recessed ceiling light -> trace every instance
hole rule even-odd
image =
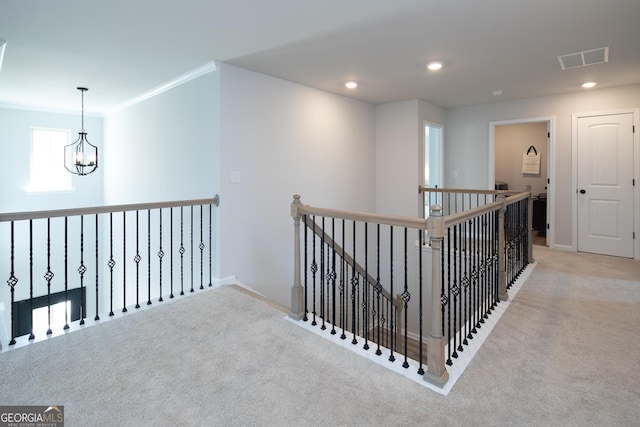
[[[442,64],[441,62],[431,62],[433,63],[429,63],[427,67],[430,71],[436,71],[441,69],[443,65]]]
[[[358,83],[354,81],[350,81],[346,83],[345,82],[345,87],[349,89],[353,89],[357,88],[358,84]]]
[[[588,88],[592,88],[596,86],[596,83],[594,82],[587,82],[582,84],[582,87],[588,89]]]

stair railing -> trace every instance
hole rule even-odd
[[[0,317],[0,326],[9,325],[9,346],[15,345],[18,337],[28,336],[29,341],[34,340],[34,309],[44,308],[47,325],[46,336],[51,335],[56,328],[66,332],[74,320],[81,326],[91,315],[96,322],[103,315],[113,316],[118,309],[125,314],[131,307],[140,308],[142,304],[151,305],[153,300],[160,302],[177,294],[183,295],[199,287],[212,286],[214,237],[213,232],[215,207],[220,203],[217,194],[214,198],[180,201],[107,206],[0,214],[0,244],[8,255],[0,268],[0,274],[8,278],[6,287],[0,288],[0,301],[8,305],[9,316]],[[53,325],[54,305],[63,301],[62,325]]]
[[[417,362],[417,372],[426,380],[441,386],[449,380],[446,366],[450,366],[501,300],[506,300],[508,285],[513,282],[531,260],[529,247],[531,195],[525,192],[506,197],[504,193],[496,191],[486,203],[449,215],[443,215],[441,205],[433,205],[427,219],[383,215],[313,207],[303,204],[297,194],[291,206],[291,213],[294,220],[294,279],[290,317],[297,320],[317,322],[334,334],[336,325],[351,334],[354,346],[364,337],[364,349],[368,350],[370,340],[377,344],[376,355],[386,352],[393,363],[396,353],[402,355],[402,367],[409,368],[408,358]],[[376,327],[381,317],[377,298],[384,294],[393,309],[386,329],[392,339],[382,344],[366,333]],[[409,235],[416,237],[417,251],[409,251]],[[426,230],[429,236],[430,245],[420,245]],[[417,349],[409,357],[408,344],[413,341]],[[351,323],[344,326],[346,311],[351,314]],[[300,224],[304,225],[304,237],[300,231]]]

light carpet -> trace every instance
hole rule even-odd
[[[640,262],[629,260],[621,264],[606,257],[561,252],[535,247],[537,265],[449,395],[445,397],[290,323],[278,309],[227,286],[204,291],[150,309],[28,346],[0,353],[0,404],[65,405],[66,426],[234,426],[461,425],[572,425],[578,426],[637,425],[640,414],[640,343],[635,336],[640,320]]]

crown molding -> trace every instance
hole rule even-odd
[[[107,116],[134,105],[154,97],[169,90],[209,73],[217,70],[216,62],[212,61],[177,77],[140,95],[122,103],[104,113],[105,116]]]

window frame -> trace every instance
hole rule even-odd
[[[55,193],[70,192],[74,191],[73,182],[71,175],[64,167],[64,146],[71,144],[71,131],[67,129],[51,128],[35,126],[31,126],[30,131],[29,181],[25,191],[28,193]],[[43,163],[38,162],[35,151],[40,148],[36,146],[36,132],[46,132],[49,134],[48,139],[48,150],[43,156],[51,160],[46,165],[44,172],[37,173],[33,171],[36,168],[42,168]],[[63,133],[66,135],[62,144],[58,143],[52,143],[52,133]],[[56,164],[62,170],[57,170]],[[55,170],[55,174],[50,172]]]

